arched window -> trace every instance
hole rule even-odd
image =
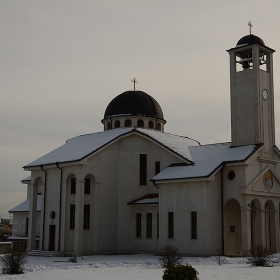
[[[120,128],[120,121],[118,120],[116,120],[114,124],[114,128]]]
[[[158,130],[161,131],[161,125],[162,124],[158,123]]]
[[[149,121],[148,125],[149,129],[154,129],[154,125],[153,121]]]
[[[144,128],[144,121],[140,119],[140,120],[137,121],[137,127]]]
[[[107,130],[110,130],[111,129],[111,125],[110,121],[108,122],[107,123]]]
[[[125,119],[125,127],[131,127],[132,125],[132,124],[131,120],[127,119],[126,121]]]

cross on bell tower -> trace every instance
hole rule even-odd
[[[251,30],[253,26],[251,23],[251,22],[250,20],[248,24],[249,28],[249,32],[251,35]]]

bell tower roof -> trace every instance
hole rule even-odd
[[[257,45],[265,46],[265,44],[263,40],[259,37],[255,35],[251,34],[247,35],[243,37],[237,42],[236,47],[250,45],[259,44]]]

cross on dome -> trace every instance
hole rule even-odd
[[[131,81],[133,84],[134,82],[134,92],[136,88],[135,89],[135,84],[139,83],[138,82],[134,76],[132,80]]]

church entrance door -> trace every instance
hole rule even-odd
[[[241,252],[241,215],[240,206],[238,202],[236,200],[232,199],[227,204],[226,203],[224,219],[225,217],[225,254],[228,255],[239,255]]]
[[[49,251],[55,251],[55,225],[49,225]]]

